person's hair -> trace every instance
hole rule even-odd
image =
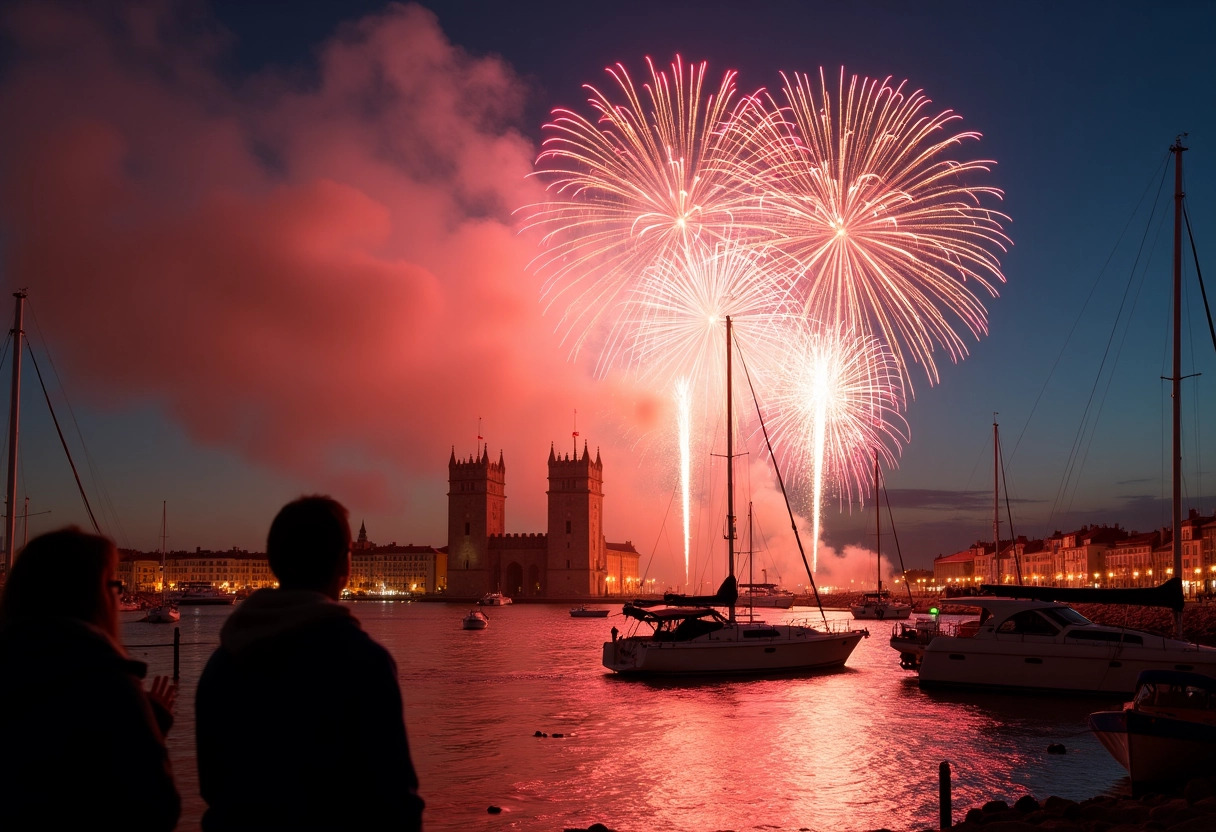
[[[267,538],[267,557],[270,567],[282,587],[321,590],[327,587],[350,550],[352,538],[347,509],[329,496],[313,495],[299,498],[285,505],[274,518]]]
[[[0,603],[0,631],[21,622],[39,619],[47,615],[48,605],[59,615],[106,627],[109,611],[105,594],[111,590],[103,584],[113,576],[117,562],[117,549],[107,537],[86,533],[74,525],[34,537],[18,554],[9,572]]]

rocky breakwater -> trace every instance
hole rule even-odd
[[[1176,832],[1211,832],[1216,829],[1216,777],[1200,777],[1192,780],[1173,791],[1148,793],[1135,798],[1128,796],[1101,796],[1078,802],[1051,796],[1040,802],[1030,795],[1021,796],[1011,805],[1004,800],[994,800],[966,811],[963,820],[948,828],[958,832],[1127,832],[1146,832],[1150,830]]]

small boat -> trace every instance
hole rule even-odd
[[[462,628],[466,630],[485,630],[488,626],[488,619],[486,615],[478,609],[474,609],[464,616],[462,623]]]
[[[481,606],[503,606],[512,604],[513,602],[511,598],[503,595],[501,592],[491,592],[483,596],[478,602]]]
[[[853,618],[861,620],[897,620],[909,618],[913,608],[911,603],[904,603],[893,599],[890,592],[883,589],[881,561],[881,510],[879,496],[881,485],[880,481],[878,452],[876,450],[874,461],[874,488],[876,515],[876,541],[875,554],[877,569],[877,591],[863,594],[861,603],[850,606]]]
[[[894,600],[889,591],[881,590],[877,592],[863,594],[861,602],[850,607],[853,618],[864,620],[897,620],[910,618],[912,610],[912,605]]]
[[[744,584],[739,585],[740,594],[737,604],[742,607],[757,607],[783,609],[790,609],[794,602],[794,594],[790,591],[778,588],[774,583],[760,583]]]
[[[162,525],[160,558],[161,582],[162,589],[160,603],[148,609],[142,621],[149,623],[177,623],[180,619],[180,611],[176,603],[171,600],[166,592],[167,580],[165,567],[166,561],[167,518],[166,503],[162,501]]]
[[[1164,784],[1180,785],[1192,777],[1216,769],[1216,679],[1204,675],[1180,671],[1154,670],[1140,674],[1134,697],[1120,710],[1094,712],[1088,718],[1089,728],[1109,752],[1128,772],[1134,792],[1151,785]]]
[[[570,616],[577,618],[600,618],[609,616],[610,610],[606,609],[589,608],[585,606],[579,606],[570,609]]]
[[[169,603],[165,603],[153,607],[148,610],[142,621],[149,623],[177,623],[180,619],[180,610],[174,605]]]

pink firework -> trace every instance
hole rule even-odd
[[[802,275],[796,289],[808,317],[880,337],[894,356],[911,393],[910,363],[921,363],[931,385],[940,379],[933,352],[940,347],[955,363],[968,353],[959,328],[978,338],[987,332],[987,312],[977,292],[995,297],[997,284],[1005,281],[997,257],[1010,243],[1000,224],[1009,218],[983,205],[985,198],[1001,198],[1001,190],[974,182],[989,171],[992,161],[955,159],[959,147],[979,133],[950,131],[959,116],[947,110],[933,115],[928,98],[920,91],[906,93],[903,86],[845,75],[842,69],[835,97],[831,95],[822,72],[815,86],[807,75],[783,76],[782,103],[771,98],[763,118],[753,109],[740,129],[752,152],[740,154],[736,171],[750,179],[753,199],[749,226],[768,230],[766,240],[799,262]]]
[[[576,353],[644,271],[673,258],[683,258],[694,240],[717,241],[731,224],[731,202],[739,196],[715,161],[724,154],[725,126],[730,121],[735,93],[735,72],[727,72],[715,90],[706,85],[707,64],[686,64],[677,55],[669,73],[659,70],[648,58],[649,80],[638,88],[621,63],[607,70],[615,83],[608,93],[587,85],[593,120],[567,109],[554,109],[534,174],[546,181],[551,200],[524,208],[525,227],[541,230],[544,250],[533,264],[546,276],[544,297],[562,308],[562,326]]]

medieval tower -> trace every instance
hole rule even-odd
[[[603,467],[599,455],[592,461],[585,443],[582,455],[560,456],[551,448],[548,464],[548,497],[547,572],[549,594],[562,597],[604,594],[606,576],[605,539],[602,525],[603,509]]]
[[[488,543],[489,537],[502,535],[505,527],[505,466],[501,452],[497,463],[491,462],[485,448],[480,458],[472,457],[466,460],[457,460],[453,450],[449,463],[448,544],[448,592],[455,596],[478,596],[498,588],[502,579],[500,565],[492,555]]]
[[[598,452],[593,460],[585,443],[582,453],[559,455],[552,446],[548,460],[547,529],[542,533],[505,534],[505,465],[501,451],[497,462],[491,462],[487,452],[458,461],[453,452],[449,460],[448,547],[447,593],[454,598],[478,598],[488,592],[500,591],[514,598],[590,598],[617,594],[637,588],[638,555],[631,543],[606,543],[603,527],[603,466]]]

